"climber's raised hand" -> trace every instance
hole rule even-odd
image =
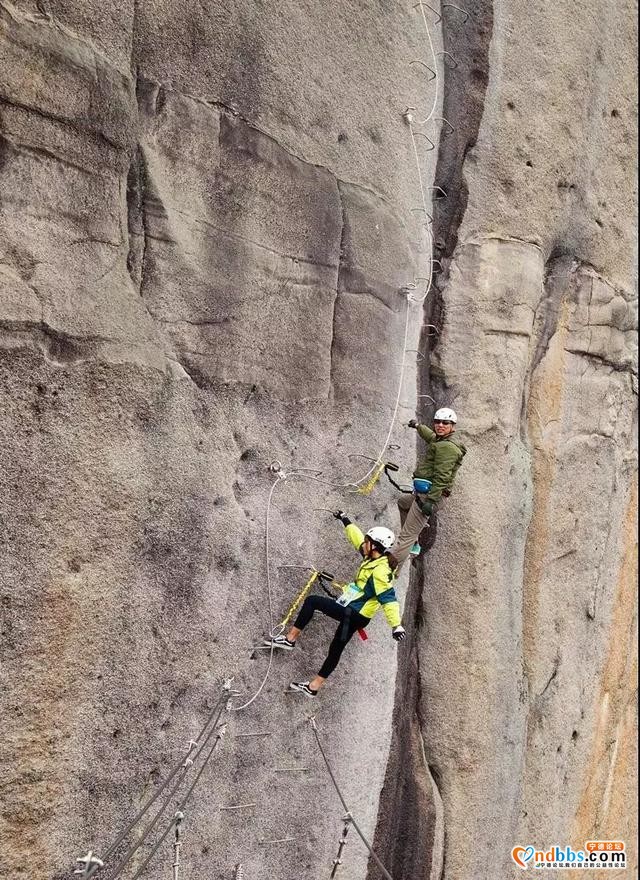
[[[332,514],[336,519],[340,520],[345,527],[350,524],[351,524],[351,520],[347,514],[342,510],[337,510]]]

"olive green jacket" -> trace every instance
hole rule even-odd
[[[432,484],[430,491],[423,497],[435,504],[441,499],[443,492],[447,495],[453,484],[458,469],[467,450],[465,446],[453,436],[440,439],[430,427],[420,424],[417,428],[418,435],[427,442],[427,452],[414,471],[413,477],[430,480]]]

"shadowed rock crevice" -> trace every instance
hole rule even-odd
[[[461,27],[459,22],[443,16],[443,48],[458,59],[459,67],[453,70],[444,64],[444,90],[443,115],[453,127],[451,134],[444,123],[441,131],[434,183],[446,192],[446,198],[434,198],[433,224],[434,256],[442,264],[434,269],[432,289],[425,303],[424,321],[419,348],[424,357],[419,366],[418,393],[432,397],[438,406],[447,403],[455,390],[449,387],[444,374],[431,359],[438,344],[438,330],[444,325],[444,302],[439,288],[457,243],[458,233],[467,205],[467,187],[464,178],[464,165],[477,137],[484,109],[484,98],[489,75],[489,47],[492,35],[493,9],[491,2],[484,0],[472,12],[473,26]],[[412,877],[439,880],[444,870],[444,810],[440,792],[427,763],[437,762],[437,756],[425,755],[423,739],[424,721],[421,717],[421,675],[417,641],[422,617],[422,592],[425,574],[423,567],[411,571],[411,585],[405,607],[406,619],[415,621],[409,663],[399,665],[395,715],[395,735],[379,810],[375,844],[394,877]],[[418,398],[418,417],[426,421],[435,408],[429,397]],[[371,863],[368,876],[373,880],[379,877]],[[435,528],[429,545],[435,541]]]
[[[384,786],[381,793],[378,819],[374,840],[374,848],[393,877],[439,880],[442,874],[444,849],[444,818],[442,802],[437,782],[438,771],[428,764],[422,736],[420,660],[416,640],[424,622],[419,579],[413,576],[405,602],[403,616],[408,633],[399,661],[392,741]],[[367,880],[380,880],[383,876],[374,860],[370,858]]]
[[[141,150],[138,146],[130,165],[127,178],[127,208],[129,247],[127,257],[127,268],[135,287],[142,297],[144,269],[144,260],[146,248],[146,239],[144,169],[144,162]]]
[[[544,357],[547,355],[551,341],[557,330],[563,304],[571,294],[577,264],[573,256],[558,246],[551,254],[544,267],[542,293],[534,313],[533,323],[530,338],[530,362],[525,380],[523,384],[522,405],[520,416],[520,438],[525,445],[529,443],[528,432],[528,409],[531,380]]]
[[[19,347],[19,341],[22,336],[27,347],[35,345],[41,350],[47,361],[54,364],[71,364],[87,360],[95,356],[100,344],[110,342],[110,338],[97,336],[77,337],[54,329],[43,322],[32,322],[0,320],[0,344],[5,333],[11,336],[7,341],[10,347]]]
[[[468,187],[465,175],[465,165],[473,160],[472,151],[477,139],[485,107],[485,95],[489,77],[489,52],[493,31],[493,5],[491,0],[484,0],[471,11],[470,20],[464,25],[451,11],[445,14],[442,21],[443,47],[457,60],[458,66],[454,69],[444,65],[443,117],[451,124],[452,131],[443,123],[439,144],[434,183],[447,193],[445,198],[436,189],[433,204],[433,217],[434,265],[432,290],[425,303],[425,318],[419,349],[425,356],[419,372],[419,394],[428,395],[442,405],[456,390],[448,386],[445,377],[432,356],[438,344],[438,334],[445,322],[444,303],[441,291],[448,278],[449,266],[458,241],[458,231],[464,217],[468,201]],[[419,417],[432,412],[433,405],[427,396],[419,400]]]
[[[465,177],[465,164],[474,161],[472,152],[476,143],[485,105],[485,95],[489,77],[489,49],[493,31],[493,3],[489,0],[482,0],[469,9],[470,18],[465,24],[453,10],[443,11],[442,31],[443,35],[443,48],[456,59],[458,65],[454,70],[444,64],[443,117],[451,124],[453,132],[443,123],[438,148],[438,156],[434,182],[446,192],[446,198],[436,190],[433,206],[434,257],[443,262],[443,270],[453,254],[458,240],[458,231],[466,210],[468,199],[468,186]]]
[[[340,293],[340,276],[342,269],[342,263],[346,245],[345,238],[346,233],[344,203],[339,183],[338,186],[338,194],[340,201],[340,213],[341,221],[339,242],[338,263],[336,278],[335,296],[331,320],[330,368],[330,388],[329,393],[330,399],[333,399],[334,393],[334,360],[336,356],[337,330],[338,300]]]

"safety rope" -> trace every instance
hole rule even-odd
[[[268,600],[269,632],[272,638],[274,634],[273,611],[273,602],[271,582],[270,551],[270,512],[274,491],[281,481],[285,480],[287,476],[281,467],[274,467],[280,463],[276,462],[271,465],[271,469],[276,473],[276,478],[271,487],[268,497],[265,515],[265,536],[264,543],[266,564],[265,565]],[[274,646],[270,646],[267,668],[257,691],[243,705],[231,707],[231,711],[242,711],[250,706],[260,695],[268,679],[273,661]]]
[[[437,58],[431,34],[424,9],[425,4],[419,1],[414,8],[419,7],[420,13],[429,45],[430,51],[433,61],[435,75],[434,80],[435,91],[434,98],[430,111],[424,120],[415,123],[421,127],[425,126],[433,117],[438,105],[439,95],[439,82]],[[405,119],[409,128],[416,165],[423,209],[426,218],[431,217],[427,208],[427,198],[426,193],[414,128],[414,119],[408,109],[405,113]],[[428,297],[432,286],[434,261],[433,256],[433,236],[430,226],[430,222],[426,219],[422,225],[428,240],[427,252],[432,255],[429,259],[429,271],[426,280],[426,287],[424,295],[416,300],[421,303]]]
[[[409,328],[410,303],[423,304],[431,290],[433,279],[433,260],[432,255],[429,259],[429,273],[425,279],[426,285],[424,294],[420,297],[416,297],[410,291],[416,287],[415,283],[407,287],[407,301],[404,336],[402,349],[403,355],[398,390],[389,428],[384,444],[375,462],[366,474],[355,483],[365,483],[379,467],[381,473],[384,468],[383,458],[389,444],[399,409],[406,364],[407,345]],[[415,5],[419,7],[434,64],[435,72],[434,80],[435,90],[434,98],[430,112],[424,120],[417,124],[424,127],[433,117],[437,107],[439,98],[439,78],[437,70],[437,57],[424,9],[424,4],[420,2]],[[415,157],[422,203],[422,208],[426,217],[430,217],[427,207],[427,200],[426,193],[415,136],[412,118],[405,117],[409,128]],[[423,225],[428,241],[427,253],[433,254],[433,235],[426,221]],[[369,494],[364,491],[360,494]]]
[[[334,787],[346,814],[351,817],[351,821],[356,831],[387,880],[394,880],[385,867],[367,839],[364,835],[347,804],[340,788],[338,784],[330,763],[321,742],[318,731],[317,724],[314,717],[310,717],[309,721],[318,747],[321,754]]]
[[[421,124],[425,124],[430,121],[437,107],[439,96],[439,79],[437,71],[437,58],[426,16],[424,10],[424,3],[419,1],[414,8],[419,7],[424,26],[429,44],[430,49],[433,60],[434,68],[436,75],[434,78],[435,91],[434,98],[431,110],[426,118]]]
[[[421,305],[429,295],[433,280],[433,236],[428,222],[423,222],[423,226],[428,242],[427,253],[430,253],[428,275],[421,280],[427,282],[423,296],[415,296],[413,292],[417,289],[417,279],[403,290],[406,294],[405,322],[402,347],[402,359],[397,391],[388,431],[379,454],[365,474],[354,482],[340,483],[321,479],[321,472],[314,472],[309,468],[298,468],[286,473],[278,461],[269,466],[276,475],[268,496],[265,517],[265,565],[268,597],[269,631],[272,637],[278,633],[274,630],[270,556],[270,514],[273,497],[276,487],[291,477],[315,482],[340,490],[350,490],[362,494],[369,494],[366,490],[373,475],[384,470],[384,455],[390,443],[400,404],[406,369],[410,320],[410,303]],[[430,216],[427,210],[427,198],[416,141],[412,116],[407,110],[404,116],[409,128],[415,157],[423,210],[426,217]],[[415,5],[419,7],[436,71],[435,80],[436,91],[431,109],[427,117],[419,125],[424,125],[432,119],[438,104],[438,87],[437,58],[422,2]],[[271,646],[266,670],[257,691],[241,706],[233,707],[233,711],[240,711],[249,707],[261,694],[269,677],[273,661],[273,646]]]
[[[404,329],[402,349],[403,353],[400,375],[398,382],[398,389],[393,409],[389,428],[383,445],[378,456],[376,457],[375,464],[368,470],[366,474],[357,481],[358,484],[366,481],[375,470],[379,464],[383,462],[384,455],[389,445],[396,420],[401,398],[406,368],[406,354],[410,323],[410,304],[409,295],[407,295],[406,304],[405,325]]]

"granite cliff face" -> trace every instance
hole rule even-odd
[[[2,701],[0,875],[61,879],[88,847],[103,853],[200,728],[226,679],[252,704],[228,715],[227,732],[186,813],[182,855],[184,876],[231,878],[239,862],[247,878],[325,878],[336,855],[343,811],[311,734],[307,707],[283,693],[288,681],[315,671],[330,631],[316,624],[294,658],[253,659],[248,649],[287,609],[308,575],[293,565],[327,567],[346,581],[355,563],[325,508],[346,507],[363,523],[397,523],[393,493],[380,483],[368,497],[349,490],[383,451],[410,470],[414,439],[401,425],[416,412],[429,418],[431,398],[456,407],[470,448],[453,497],[442,507],[434,548],[399,584],[410,639],[396,651],[383,621],[375,620],[368,643],[353,643],[313,712],[347,802],[395,880],[515,877],[513,845],[635,838],[636,515],[635,32],[632,4],[475,4],[467,22],[457,6],[426,14],[435,62],[420,10],[389,1],[329,3],[37,2],[0,2],[0,260]],[[352,831],[338,876],[348,880],[381,877]],[[144,876],[171,877],[170,839]],[[434,221],[425,236],[423,192]]]

